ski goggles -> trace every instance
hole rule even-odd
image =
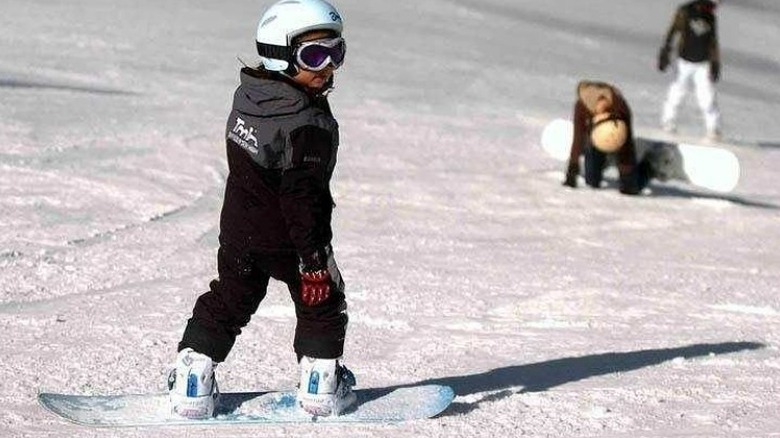
[[[298,65],[306,70],[315,71],[321,71],[331,64],[337,69],[343,64],[346,52],[346,42],[342,37],[336,38],[322,39],[304,42],[298,45],[295,50],[293,55]]]

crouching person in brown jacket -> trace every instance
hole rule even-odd
[[[616,163],[619,174],[619,189],[621,193],[631,195],[639,194],[648,183],[652,175],[651,167],[647,161],[637,162],[637,158],[632,129],[632,117],[630,107],[618,89],[608,83],[592,81],[581,81],[577,88],[577,100],[574,107],[574,132],[564,185],[575,188],[580,170],[580,156],[584,154],[584,177],[587,185],[593,188],[600,188],[605,168],[610,160]]]

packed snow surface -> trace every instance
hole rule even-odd
[[[776,177],[780,162],[780,2],[773,0],[724,1],[719,11],[723,74],[718,86],[726,146],[741,160],[742,176],[736,191],[723,195],[676,183],[656,183],[640,198],[619,195],[613,174],[605,190],[563,188],[563,165],[543,152],[538,141],[546,120],[570,116],[577,81],[587,78],[616,83],[633,107],[637,130],[655,130],[670,75],[655,70],[657,52],[677,3],[670,0],[436,0],[414,1],[340,0],[350,50],[330,100],[341,127],[340,160],[334,177],[336,256],[347,282],[350,320],[345,359],[363,388],[435,382],[450,385],[457,395],[454,404],[438,418],[393,425],[305,425],[93,429],[66,423],[36,405],[38,391],[113,394],[160,392],[192,305],[214,276],[220,205],[226,177],[223,132],[241,61],[255,64],[254,36],[256,21],[269,1],[4,0],[0,8],[0,332],[0,437],[80,436],[231,437],[283,436],[386,437],[780,437],[780,186]],[[297,368],[291,345],[295,318],[286,288],[274,282],[265,301],[217,373],[222,391],[282,389],[296,385]],[[682,111],[681,134],[701,138],[704,124],[692,97]]]

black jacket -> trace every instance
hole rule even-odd
[[[595,109],[595,103],[598,96],[603,95],[610,103],[610,112],[612,116],[626,122],[628,129],[628,137],[625,144],[619,150],[614,153],[619,173],[623,179],[635,172],[636,164],[636,151],[633,133],[632,112],[628,103],[617,88],[607,83],[590,81],[581,81],[577,87],[577,100],[574,107],[573,116],[574,129],[567,170],[568,174],[579,174],[579,158],[587,144],[590,143],[591,124]]]
[[[681,58],[691,62],[719,62],[720,55],[717,34],[717,22],[715,14],[716,5],[711,0],[695,0],[679,7],[667,32],[664,43],[664,47],[670,47],[676,34],[679,34],[679,40],[677,44],[677,53]]]
[[[335,166],[339,140],[338,127],[325,97],[311,95],[283,77],[244,68],[241,72],[241,83],[235,92],[233,106],[226,126],[227,158],[229,170],[220,222],[220,243],[240,250],[263,253],[294,252],[304,261],[329,244],[332,238],[331,220],[333,205],[329,184]]]

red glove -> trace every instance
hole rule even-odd
[[[315,306],[320,304],[329,298],[332,280],[330,274],[326,268],[314,271],[303,271],[300,273],[301,285],[301,296],[303,303],[309,306]]]

